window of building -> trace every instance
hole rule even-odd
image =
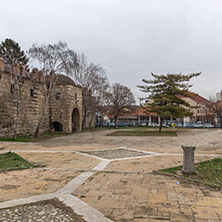
[[[33,97],[34,95],[34,89],[32,87],[30,90],[30,96]]]
[[[0,74],[0,80],[1,78],[1,72]]]
[[[14,94],[15,90],[15,85],[13,84],[11,84],[11,93]]]
[[[77,100],[77,93],[75,93],[75,100]]]
[[[61,93],[60,92],[56,92],[56,100],[60,100]]]

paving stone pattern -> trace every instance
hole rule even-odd
[[[101,212],[106,216],[117,222],[125,221],[130,222],[166,221],[175,222],[183,221],[188,222],[192,221],[199,222],[217,222],[222,221],[222,193],[219,191],[212,191],[188,184],[178,184],[176,179],[160,175],[150,174],[108,173],[97,173],[91,177],[91,179],[87,181],[72,193]]]
[[[178,179],[150,173],[154,170],[175,166],[182,165],[183,161],[181,146],[186,140],[191,144],[197,140],[197,135],[193,138],[194,131],[186,130],[185,134],[179,134],[177,138],[128,138],[124,140],[120,138],[111,139],[104,136],[108,132],[101,132],[99,139],[97,136],[99,132],[93,133],[76,134],[71,136],[50,140],[42,145],[32,144],[4,143],[0,144],[0,148],[5,147],[4,152],[15,149],[31,161],[40,161],[47,164],[47,168],[8,172],[1,174],[0,187],[0,222],[55,221],[64,221],[62,215],[72,222],[76,218],[76,214],[84,216],[84,220],[88,222],[110,222],[109,218],[116,222],[156,222],[160,221],[181,222],[217,222],[222,221],[222,192],[211,190],[188,184],[178,183]],[[221,131],[208,131],[200,130],[198,140],[205,143],[201,150],[195,152],[208,155],[204,156],[195,156],[195,162],[216,158],[212,154],[222,155],[221,140]],[[52,199],[56,197],[60,200],[58,206],[47,201],[39,203],[35,201]],[[158,155],[145,155],[141,150],[153,152]],[[115,148],[120,146],[126,146],[126,144],[134,149]],[[87,151],[88,155],[79,155],[80,151]],[[219,144],[216,148],[208,142],[212,142]],[[105,159],[94,158],[97,153]],[[78,169],[86,169],[85,173],[79,173]],[[66,206],[69,206],[71,211],[67,210]],[[139,159],[132,159],[137,155]],[[138,148],[138,152],[133,150]],[[111,150],[103,150],[106,148]],[[94,152],[88,150],[96,150]]]
[[[0,210],[0,222],[43,222],[47,221],[54,222],[85,222],[85,220],[73,212],[73,210],[66,206],[56,199],[52,199],[52,200],[43,201],[32,204],[18,206],[16,207],[8,208]]]
[[[117,159],[121,158],[136,157],[149,155],[151,154],[147,153],[136,151],[124,149],[112,149],[108,150],[94,151],[86,151],[82,153],[87,153],[87,154],[96,156],[101,157],[107,159]]]

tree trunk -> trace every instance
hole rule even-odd
[[[83,130],[85,125],[86,119],[86,114],[87,112],[86,107],[86,103],[85,99],[86,101],[85,95],[84,88],[82,91],[82,111],[83,109],[82,114],[82,128]]]
[[[89,124],[90,129],[92,126],[93,118],[94,114],[93,116],[94,112],[93,110],[91,113],[91,116]]]
[[[162,128],[162,126],[164,118],[161,118],[160,121],[159,132],[161,132]]]
[[[83,130],[85,125],[86,119],[86,111],[85,107],[83,107],[84,111],[83,110],[82,123],[82,128]]]
[[[36,130],[34,134],[34,137],[38,137],[39,135],[39,131],[41,127],[42,123],[44,119],[48,104],[50,95],[50,93],[49,93],[46,98],[45,106],[44,107],[41,118],[37,126]]]
[[[19,123],[20,117],[20,107],[21,109],[19,100],[17,97],[17,102],[16,107],[17,111],[16,114],[16,121],[13,134],[13,139],[15,140],[17,137],[17,131]]]
[[[51,94],[51,92],[53,85],[53,81],[55,74],[54,72],[51,72],[50,76],[50,80],[49,87],[47,87],[46,82],[44,83],[45,85],[44,84],[46,95],[45,105],[44,107],[41,118],[37,126],[36,130],[34,134],[34,137],[38,137],[41,126],[44,119],[45,115],[48,105]]]
[[[114,128],[117,128],[117,116],[115,116],[114,119]]]

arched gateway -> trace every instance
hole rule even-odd
[[[50,129],[54,129],[55,132],[63,132],[63,125],[59,122],[52,122],[50,125]]]
[[[80,114],[78,109],[76,108],[75,107],[72,113],[72,132],[76,132],[80,130]]]

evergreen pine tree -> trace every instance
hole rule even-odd
[[[2,41],[0,45],[0,58],[1,56],[4,60],[6,64],[10,64],[11,65],[16,62],[20,64],[25,65],[27,72],[29,69],[28,63],[29,59],[25,54],[23,50],[21,50],[21,48],[18,43],[11,39],[8,38],[4,40],[6,41]]]
[[[160,122],[159,131],[161,131],[164,118],[169,117],[181,118],[186,116],[190,116],[193,114],[190,109],[191,107],[189,103],[182,99],[178,95],[190,97],[189,90],[192,86],[189,82],[191,78],[195,77],[200,75],[202,73],[195,73],[187,75],[180,74],[176,74],[158,75],[151,73],[154,78],[153,80],[141,80],[147,85],[138,86],[142,92],[149,93],[148,97],[145,98],[150,100],[144,106],[148,114],[149,113],[156,113],[160,118]]]

